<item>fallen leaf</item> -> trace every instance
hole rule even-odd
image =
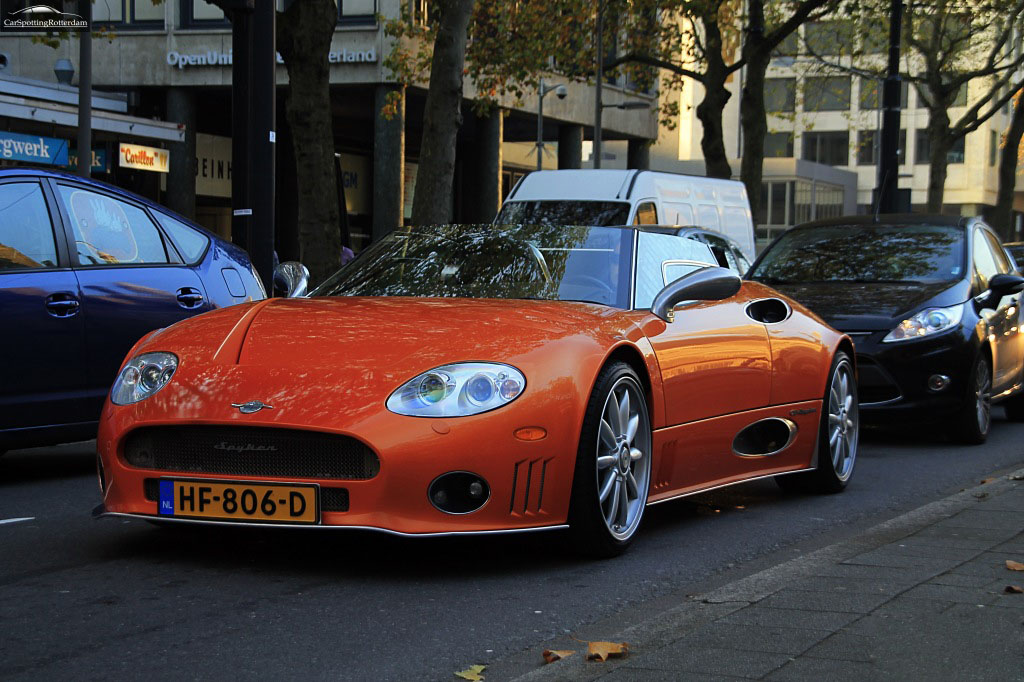
[[[576,652],[575,651],[569,650],[544,650],[543,655],[545,663],[549,664],[565,658],[566,658]]]
[[[994,477],[984,478],[980,483],[983,484],[987,484],[996,480]]]
[[[628,655],[629,647],[627,643],[600,642],[589,642],[588,647],[587,660],[595,660],[603,662],[610,658],[626,657]]]
[[[1016,561],[1010,560],[1006,560],[1005,564],[1007,569],[1015,571],[1024,571],[1024,564]]]
[[[487,665],[472,665],[466,670],[454,673],[456,677],[474,682],[482,682],[485,678],[481,673],[486,669]]]
[[[1004,590],[1005,593],[1018,594],[1024,594],[1024,587],[1016,585],[1007,585]]]

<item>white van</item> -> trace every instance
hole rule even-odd
[[[755,257],[755,238],[750,208],[744,184],[737,181],[643,170],[584,169],[539,171],[526,175],[511,191],[494,221],[498,224],[560,223],[568,225],[613,225],[644,224],[696,226],[724,234],[735,241],[750,261]]]

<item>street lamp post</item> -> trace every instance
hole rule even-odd
[[[600,0],[597,8],[595,37],[596,49],[595,102],[595,112],[592,156],[593,160],[593,168],[597,169],[601,168],[602,122],[603,105],[602,101],[603,67],[604,58],[603,53],[603,17],[604,1]]]
[[[538,89],[537,137],[536,145],[537,152],[536,170],[542,170],[543,149],[544,147],[543,124],[543,101],[545,96],[551,92],[555,92],[560,99],[564,99],[567,95],[567,90],[565,85],[545,84],[544,79],[540,78]]]

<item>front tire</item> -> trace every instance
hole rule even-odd
[[[833,361],[822,406],[822,415],[819,423],[817,465],[813,471],[778,476],[775,480],[782,489],[791,492],[810,492],[824,494],[837,493],[843,491],[852,477],[856,458],[859,439],[859,411],[856,380],[851,360],[845,352],[839,351]]]
[[[960,443],[975,445],[985,443],[991,424],[991,405],[992,371],[991,366],[986,356],[983,354],[978,357],[968,378],[969,391],[966,403],[957,417],[957,422],[955,426],[955,434]]]
[[[605,558],[622,554],[631,543],[640,525],[646,505],[651,473],[651,426],[644,390],[636,373],[627,363],[617,362],[603,369],[598,377],[584,416],[574,475],[569,517],[570,532],[577,549],[590,556]]]

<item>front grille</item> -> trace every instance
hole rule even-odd
[[[260,427],[206,426],[143,427],[129,434],[124,446],[124,460],[131,466],[152,470],[187,473],[318,479],[364,480],[372,478],[380,471],[379,459],[371,449],[360,441],[346,436],[309,431]]]
[[[347,488],[320,487],[320,503],[321,511],[330,512],[347,512],[349,508],[349,493]],[[159,502],[159,487],[160,479],[154,478],[145,478],[143,482],[144,497],[148,501]]]

